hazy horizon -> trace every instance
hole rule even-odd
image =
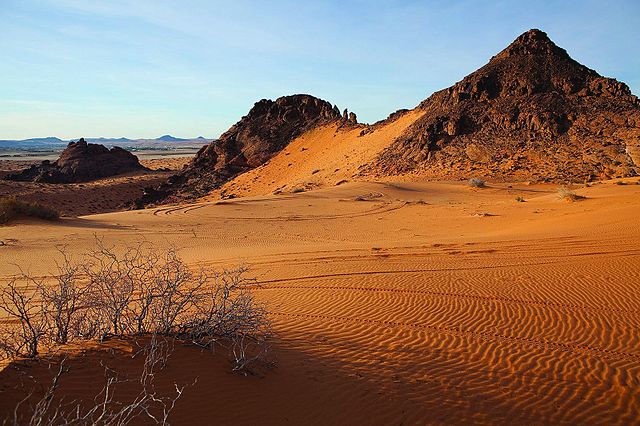
[[[65,139],[93,137],[142,139],[166,134],[188,138],[200,136],[216,138],[250,110],[257,100],[298,93],[309,93],[357,113],[360,122],[376,122],[399,108],[412,108],[435,91],[450,86],[486,63],[495,54],[529,28],[539,28],[578,61],[602,74],[626,82],[635,94],[640,93],[640,49],[635,41],[640,34],[640,3],[622,0],[613,5],[591,0],[579,3],[555,1],[538,2],[464,1],[445,5],[435,1],[324,2],[320,4],[301,4],[289,1],[264,2],[250,1],[229,3],[193,0],[180,3],[151,0],[98,2],[75,0],[7,0],[0,11],[3,34],[0,43],[4,66],[0,71],[0,140],[54,136]]]
[[[15,139],[0,138],[0,141],[19,141],[40,139],[57,138],[64,142],[78,140],[82,138],[89,140],[103,139],[108,140],[112,140],[125,139],[134,141],[137,140],[160,140],[160,138],[168,136],[179,139],[190,140],[196,140],[200,138],[207,140],[217,139],[216,138],[212,138],[201,135],[190,137],[184,137],[171,134],[164,134],[159,136],[151,137],[130,138],[125,135],[114,137],[107,137],[99,135],[79,136],[67,138],[62,138],[55,135],[38,135],[30,137]]]

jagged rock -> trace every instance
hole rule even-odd
[[[345,108],[342,115],[342,120],[344,121],[348,121],[348,110],[349,109]]]
[[[54,163],[46,160],[39,165],[35,165],[19,173],[6,176],[6,180],[26,181],[52,183],[63,183],[84,182],[134,171],[147,170],[139,162],[137,157],[131,153],[119,147],[108,148],[103,145],[87,143],[82,137],[78,142],[71,142]]]
[[[353,124],[357,124],[357,117],[355,113],[351,112],[350,112],[348,116],[348,121]]]
[[[222,135],[219,139],[204,147],[198,152],[193,161],[178,174],[171,177],[168,183],[154,190],[149,190],[147,195],[140,200],[139,205],[154,203],[171,198],[192,198],[204,195],[241,173],[256,167],[264,163],[281,150],[296,137],[320,125],[340,120],[341,116],[338,109],[328,102],[309,95],[294,95],[279,98],[275,101],[264,99],[256,103],[249,113]]]
[[[544,32],[535,29],[522,34],[510,45],[491,59],[489,63],[451,87],[435,93],[418,106],[425,113],[372,164],[369,170],[381,174],[393,174],[416,171],[429,178],[450,178],[466,176],[473,172],[493,177],[580,181],[594,175],[606,177],[635,175],[640,169],[640,105],[625,84],[602,76],[572,59],[565,50],[555,45]]]

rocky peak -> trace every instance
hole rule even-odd
[[[328,102],[310,95],[300,94],[281,97],[275,100],[262,99],[256,103],[246,115],[219,138],[200,150],[190,165],[177,175],[171,178],[169,183],[157,189],[148,191],[148,196],[141,203],[155,202],[173,196],[188,198],[204,195],[240,173],[256,167],[267,161],[298,136],[318,126],[341,120],[342,116],[337,107]]]
[[[331,103],[322,100],[309,95],[293,95],[279,98],[275,101],[264,99],[257,102],[252,108],[247,115],[243,117],[217,140],[213,142],[199,152],[194,161],[194,165],[201,167],[208,167],[218,170],[226,169],[227,172],[240,172],[260,165],[296,137],[311,128],[340,118]]]
[[[87,143],[83,137],[79,141],[70,143],[55,162],[44,161],[39,165],[35,165],[19,173],[7,176],[6,179],[11,180],[56,183],[64,183],[83,182],[135,171],[147,170],[139,162],[137,157],[131,153],[119,147],[108,148],[100,144]]]
[[[602,76],[571,58],[565,50],[555,45],[544,32],[534,29],[524,33],[482,67],[447,89],[437,92],[419,105],[425,114],[381,155],[378,163],[386,173],[403,172],[415,169],[430,169],[434,175],[453,175],[482,165],[487,171],[485,175],[513,176],[518,173],[528,179],[532,176],[543,179],[564,180],[571,178],[581,180],[595,176],[623,176],[638,172],[626,151],[623,134],[636,141],[639,107],[638,100],[624,83]],[[526,158],[545,158],[543,169]],[[584,154],[580,151],[589,144],[589,160],[579,160]],[[516,162],[513,157],[523,158]]]
[[[550,39],[546,33],[538,29],[531,29],[518,37],[506,48],[496,56],[497,58],[504,57],[508,57],[518,55],[557,55],[565,58],[569,58],[569,56],[565,50],[559,47],[552,41]]]

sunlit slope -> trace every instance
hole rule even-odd
[[[221,194],[241,196],[270,194],[277,191],[286,192],[304,190],[327,186],[333,186],[347,180],[358,180],[359,169],[372,161],[384,149],[389,145],[423,114],[419,109],[408,112],[395,121],[376,127],[374,131],[361,135],[362,127],[342,127],[342,123],[335,123],[314,129],[293,140],[289,145],[264,165],[240,175],[212,194],[215,198]]]

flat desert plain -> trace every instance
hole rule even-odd
[[[162,384],[190,383],[171,416],[174,424],[254,424],[367,424],[631,424],[640,422],[640,188],[635,177],[618,186],[612,180],[574,189],[586,199],[574,202],[559,199],[555,185],[492,184],[478,190],[463,183],[353,182],[306,192],[203,201],[186,205],[67,218],[57,222],[17,222],[0,228],[0,280],[5,281],[21,266],[42,277],[54,270],[60,246],[77,256],[93,247],[96,235],[117,246],[147,240],[159,249],[175,246],[190,265],[221,268],[247,264],[261,285],[254,294],[268,308],[276,333],[271,354],[277,365],[247,376],[230,373],[225,356],[178,344],[161,379]],[[105,343],[63,348],[70,369],[61,386],[67,399],[95,393],[104,375],[99,363],[117,359],[121,368],[137,369],[133,341],[112,340]],[[0,374],[1,412],[16,404],[20,362],[5,366]],[[29,364],[28,374],[45,382],[52,372],[43,364]]]

